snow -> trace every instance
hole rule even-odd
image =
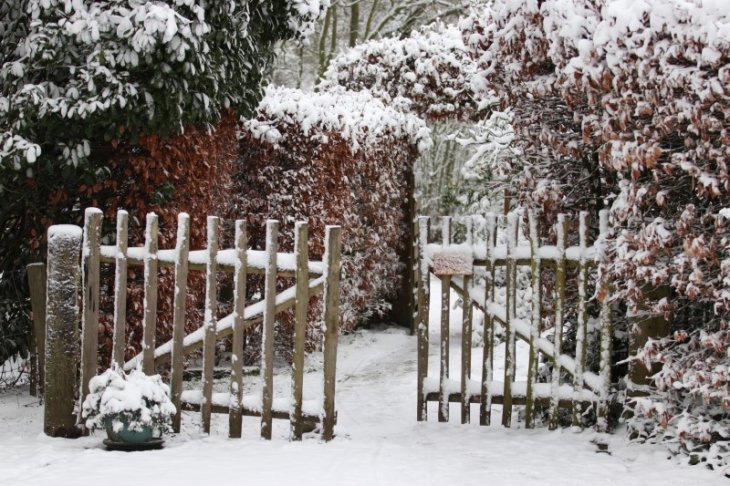
[[[353,92],[335,87],[315,93],[308,93],[297,89],[269,86],[258,108],[257,119],[243,121],[243,126],[255,136],[276,146],[282,138],[281,132],[276,128],[291,125],[299,127],[304,134],[325,144],[330,133],[339,134],[347,141],[353,154],[361,150],[367,152],[379,149],[386,140],[403,138],[423,152],[429,149],[431,145],[430,132],[424,121],[414,115],[401,112],[366,92]]]
[[[56,239],[67,240],[76,240],[81,242],[83,230],[78,226],[74,225],[62,224],[60,225],[53,225],[48,230],[48,238],[49,242],[48,245],[51,246],[51,241]]]
[[[415,339],[400,329],[379,327],[341,337],[338,364],[336,439],[326,444],[315,434],[306,434],[303,443],[288,442],[289,429],[287,421],[275,421],[272,441],[259,440],[259,418],[244,416],[243,439],[227,439],[228,416],[214,415],[211,436],[198,433],[199,413],[183,413],[182,434],[168,436],[163,450],[140,453],[107,452],[103,448],[99,434],[74,440],[48,438],[42,434],[42,407],[22,389],[0,395],[0,443],[4,444],[0,464],[5,484],[42,485],[108,485],[145,484],[198,485],[214,482],[219,485],[238,484],[244,480],[280,486],[375,485],[433,485],[466,484],[573,486],[644,486],[651,485],[674,486],[726,484],[727,479],[704,468],[675,463],[661,447],[626,443],[623,434],[603,435],[588,431],[579,434],[570,430],[524,429],[516,421],[511,430],[496,426],[436,422],[436,403],[430,405],[428,422],[415,421],[416,359]],[[452,310],[452,359],[453,370],[458,368],[461,317],[459,308]],[[310,356],[305,377],[305,400],[320,378],[315,356]],[[432,310],[432,343],[436,343],[439,291],[434,287]],[[290,382],[277,372],[275,404],[285,406],[280,388]],[[610,454],[598,453],[594,441],[607,442]],[[431,346],[431,364],[437,365],[436,346]],[[526,372],[518,360],[517,376]],[[472,414],[478,413],[478,405],[472,405]],[[525,352],[518,344],[518,355]]]
[[[261,271],[265,270],[266,258],[265,250],[247,250],[247,269]],[[294,253],[278,253],[277,260],[277,270],[287,272],[294,272],[296,268],[296,257]],[[219,266],[233,270],[236,264],[236,256],[235,249],[228,249],[217,252],[216,262]],[[205,265],[207,260],[207,250],[196,250],[188,252],[188,263],[195,265]],[[158,250],[158,259],[161,264],[172,265],[175,261],[175,249]],[[139,262],[143,261],[147,254],[147,250],[143,247],[134,247],[127,250],[128,259]],[[100,251],[101,257],[107,259],[115,259],[116,251],[116,246],[102,245]],[[321,261],[309,261],[309,274],[322,274],[323,265]]]

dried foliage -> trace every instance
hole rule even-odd
[[[234,169],[233,213],[249,222],[250,246],[263,249],[265,220],[271,218],[281,220],[281,251],[293,251],[294,222],[302,220],[309,221],[310,259],[322,259],[325,225],[343,226],[341,324],[345,332],[373,317],[385,315],[398,294],[405,269],[404,256],[410,245],[409,204],[412,165],[418,154],[418,145],[427,146],[428,134],[421,120],[392,110],[366,94],[341,91],[305,94],[297,90],[269,90],[261,105],[256,120],[244,123],[241,128],[239,156]],[[311,307],[312,321],[320,317]]]
[[[211,215],[225,215],[231,187],[231,169],[236,147],[236,116],[229,111],[212,132],[191,128],[182,135],[166,138],[155,136],[142,137],[138,145],[118,146],[118,154],[110,163],[113,175],[95,192],[93,187],[84,188],[92,204],[99,205],[105,211],[106,225],[103,234],[113,234],[116,209],[126,209],[130,214],[129,246],[143,246],[145,217],[149,211],[159,215],[159,248],[166,249],[175,248],[178,212],[190,213],[191,223],[190,250],[205,248],[206,236],[206,216]],[[127,300],[127,337],[126,360],[141,351],[144,288],[142,267],[130,267]],[[112,265],[102,265],[102,295],[99,337],[101,346],[100,356],[105,365],[112,351],[114,270]],[[172,337],[174,273],[171,269],[160,269],[159,275],[157,328],[156,339],[159,344]],[[191,272],[188,283],[186,332],[191,332],[201,326],[204,294],[204,275],[199,272]],[[160,200],[158,194],[162,186],[167,186],[165,199]]]
[[[727,167],[730,156],[730,32],[727,28],[730,14],[724,1],[646,0],[638,3],[615,0],[578,0],[514,1],[502,0],[475,14],[461,25],[482,71],[483,85],[499,94],[504,107],[513,106],[517,139],[521,140],[526,168],[519,177],[521,201],[542,206],[549,217],[562,209],[610,207],[615,235],[615,255],[604,269],[614,275],[615,298],[624,300],[636,310],[648,289],[671,285],[671,297],[654,302],[653,310],[673,316],[676,329],[693,338],[686,342],[671,340],[651,343],[639,356],[648,363],[665,363],[650,401],[662,407],[662,413],[651,415],[652,406],[643,405],[637,410],[656,419],[652,434],[663,432],[688,450],[704,442],[727,443],[725,429],[730,393],[726,379],[716,379],[727,366],[727,353],[706,343],[723,343],[730,312],[730,240],[725,209],[730,203],[730,178]],[[727,458],[727,447],[723,445],[721,455]]]

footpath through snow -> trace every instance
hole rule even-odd
[[[159,451],[129,453],[104,451],[101,434],[76,440],[52,439],[42,434],[42,409],[24,389],[0,394],[0,485],[208,485],[369,485],[507,485],[676,486],[727,484],[727,479],[700,466],[677,465],[661,447],[627,445],[622,434],[608,437],[610,454],[596,453],[594,432],[527,430],[517,427],[507,430],[499,426],[459,425],[457,419],[445,425],[435,422],[435,404],[431,404],[428,423],[416,423],[416,340],[399,329],[383,328],[362,331],[342,338],[339,353],[337,396],[338,415],[337,438],[328,444],[320,441],[317,435],[308,434],[302,444],[287,442],[288,423],[275,420],[274,439],[269,442],[258,439],[258,419],[245,418],[243,440],[227,439],[227,415],[215,415],[210,437],[198,433],[198,414],[184,414],[182,435],[167,438],[166,447]],[[452,356],[458,358],[460,310],[454,310],[452,318]],[[311,372],[305,380],[305,400],[319,386],[317,375]],[[432,331],[437,329],[438,302],[432,302]],[[278,376],[275,381],[285,394],[289,377]],[[431,346],[431,373],[436,372],[436,345]],[[458,404],[453,404],[451,413],[456,417]],[[309,360],[310,369],[316,367],[316,360]],[[438,343],[436,333],[430,342]]]

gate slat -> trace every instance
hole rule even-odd
[[[89,392],[89,381],[97,374],[98,360],[98,346],[100,267],[100,232],[103,212],[96,208],[87,208],[85,212],[85,218],[82,249],[82,255],[83,269],[82,273],[83,285],[82,344],[81,368],[81,385],[80,404],[84,401]],[[40,369],[44,368],[44,363],[40,362]]]
[[[337,350],[339,331],[339,319],[340,281],[341,239],[342,229],[338,226],[327,226],[325,237],[325,253],[324,257],[325,265],[324,308],[323,369],[324,380],[323,407],[324,411],[322,436],[325,441],[333,440],[334,436],[334,429],[336,418],[335,402]]]
[[[508,215],[507,230],[507,243],[505,309],[505,320],[504,324],[505,332],[505,352],[503,398],[502,423],[503,427],[510,427],[512,415],[512,384],[514,380],[515,360],[514,354],[515,346],[515,338],[511,323],[514,317],[515,303],[514,305],[516,284],[515,280],[516,270],[516,262],[514,253],[516,245],[517,223],[517,214],[513,212]]]
[[[587,261],[586,257],[587,249],[587,222],[588,212],[582,211],[579,215],[579,264],[578,287],[578,304],[576,338],[576,352],[574,380],[573,384],[574,390],[572,409],[572,426],[579,426],[582,409],[582,399],[581,395],[584,387],[584,372],[586,364],[587,336],[587,312],[586,308],[587,290]]]
[[[247,242],[246,223],[242,220],[235,220],[235,246],[236,260],[234,278],[234,316],[232,343],[230,392],[231,398],[229,406],[229,438],[240,438],[242,433],[243,368],[244,336],[243,328],[244,324],[244,312],[246,301],[247,257]]]
[[[472,279],[470,276],[463,276],[463,286],[464,290],[463,299],[462,339],[461,376],[461,423],[466,424],[470,422],[470,398],[468,384],[471,377],[471,357],[472,335],[472,320],[473,310],[469,292],[470,283]]]
[[[113,348],[112,361],[121,367],[124,365],[124,359],[126,343],[126,308],[127,286],[127,261],[128,239],[128,212],[120,209],[117,213],[116,234],[116,258],[114,300],[114,316],[113,339],[112,350]]]
[[[302,410],[304,363],[304,347],[306,335],[307,315],[309,301],[308,282],[309,284],[308,269],[308,223],[298,221],[295,225],[295,247],[294,251],[296,256],[296,289],[295,318],[293,345],[292,372],[292,404],[290,420],[290,437],[294,440],[302,440]]]
[[[490,313],[484,312],[483,341],[482,374],[480,405],[480,425],[490,425],[491,419],[491,409],[492,395],[488,384],[492,381],[493,359],[494,327],[494,321]],[[494,295],[495,287],[494,283],[496,271],[495,265],[494,248],[496,244],[496,215],[493,213],[488,213],[486,220],[486,251],[487,271],[485,289],[485,310],[489,303],[494,301]]]
[[[599,283],[602,287],[600,318],[600,355],[599,374],[601,383],[600,396],[598,407],[598,418],[596,426],[598,431],[603,432],[607,431],[608,404],[611,382],[611,364],[613,331],[612,324],[612,310],[610,300],[611,283],[605,274],[599,273]],[[605,264],[609,259],[608,250],[608,241],[609,215],[608,210],[602,210],[599,214],[599,222],[600,234],[599,238],[600,258],[601,263]]]
[[[567,222],[564,214],[559,214],[557,225],[557,246],[558,258],[556,264],[556,292],[554,321],[554,344],[553,365],[551,385],[551,395],[550,418],[549,428],[553,430],[557,428],[559,424],[559,406],[560,364],[559,360],[562,353],[563,325],[564,313],[566,265],[565,252],[567,240]]]
[[[449,340],[450,318],[450,290],[451,278],[448,274],[440,277],[441,285],[441,317],[440,340],[440,364],[439,387],[439,399],[438,422],[448,422],[449,418],[449,391],[447,388],[447,384],[449,377]]]
[[[156,326],[157,315],[158,281],[157,273],[158,269],[158,216],[153,213],[148,213],[146,219],[145,242],[144,273],[143,353],[142,366],[144,373],[150,375],[155,373],[154,358]]]
[[[268,220],[266,227],[266,261],[264,297],[265,301],[263,317],[262,342],[261,373],[263,383],[262,394],[261,438],[271,439],[272,435],[273,374],[273,348],[275,317],[276,279],[279,225],[277,220]]]
[[[424,381],[427,375],[428,369],[429,338],[430,280],[430,273],[426,253],[426,248],[428,243],[429,223],[429,218],[421,216],[418,219],[418,342],[418,371],[417,394],[417,421],[423,421],[427,419],[427,403],[424,391]]]
[[[534,421],[535,399],[534,395],[536,383],[538,367],[538,354],[536,344],[540,336],[541,306],[542,301],[541,288],[541,264],[539,252],[539,223],[536,212],[533,209],[529,214],[529,223],[531,250],[531,262],[532,308],[530,326],[530,334],[528,368],[525,414],[525,428],[534,428]]]
[[[206,282],[204,320],[203,325],[204,329],[203,362],[202,378],[203,394],[203,401],[201,405],[202,424],[204,433],[210,433],[211,421],[213,379],[216,349],[216,324],[217,302],[217,270],[218,236],[219,218],[214,216],[208,216],[207,221]]]
[[[183,343],[185,331],[185,317],[187,289],[190,219],[188,213],[179,213],[178,222],[175,255],[175,279],[174,302],[173,331],[171,358],[171,399],[177,410],[173,420],[173,429],[175,433],[180,433],[181,413],[181,399],[184,364],[184,350]]]

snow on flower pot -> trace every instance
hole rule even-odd
[[[163,383],[159,375],[148,376],[138,369],[127,374],[115,367],[90,380],[90,392],[82,405],[82,416],[86,421],[86,427],[92,430],[105,429],[109,439],[104,443],[111,448],[118,445],[122,448],[143,448],[147,445],[161,446],[161,434],[170,430],[170,421],[176,410],[169,398],[169,387]]]

